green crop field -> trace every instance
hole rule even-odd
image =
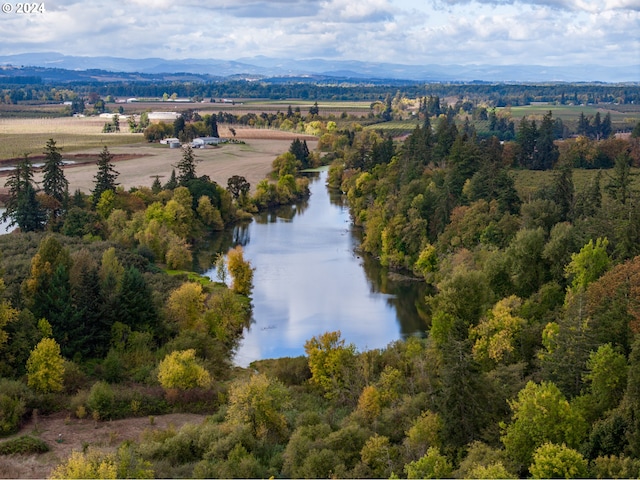
[[[410,120],[402,120],[385,122],[372,124],[363,128],[366,130],[380,131],[387,135],[394,137],[400,137],[410,133],[420,124],[417,120],[414,119]]]

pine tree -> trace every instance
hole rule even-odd
[[[109,152],[107,147],[105,146],[99,155],[99,159],[97,163],[98,169],[94,182],[95,186],[92,194],[94,207],[98,203],[103,192],[109,190],[115,191],[118,184],[116,180],[119,174],[114,168],[112,161],[114,156]]]
[[[153,300],[153,295],[143,276],[137,268],[130,267],[124,271],[122,279],[122,285],[119,292],[120,321],[129,326],[134,330],[152,330],[157,327],[158,319]]]
[[[2,216],[3,221],[11,220],[9,226],[17,225],[23,231],[37,231],[43,228],[45,221],[44,213],[36,197],[36,192],[33,180],[33,169],[30,161],[26,154],[23,160],[18,164],[12,174],[8,179],[5,186],[9,188],[9,197],[5,204],[6,211]]]
[[[159,193],[162,189],[162,187],[161,183],[159,179],[159,175],[156,175],[154,178],[151,189],[154,194],[155,194]]]
[[[564,165],[559,172],[554,178],[553,191],[553,199],[560,209],[561,215],[561,221],[569,221],[572,216],[574,204],[574,188],[572,170],[571,165]]]
[[[533,152],[532,161],[530,168],[536,170],[547,170],[552,168],[558,159],[559,155],[558,147],[554,143],[554,124],[552,118],[552,112],[550,111],[543,117],[535,142],[535,148]]]
[[[185,186],[191,181],[197,179],[196,172],[196,161],[194,156],[193,151],[189,145],[184,150],[182,158],[180,161],[175,167],[178,171],[177,179],[179,186]]]
[[[45,160],[43,168],[43,187],[44,193],[54,199],[57,203],[56,208],[52,209],[51,214],[53,218],[57,218],[65,207],[68,201],[68,181],[64,175],[62,154],[53,139],[49,139],[45,147]]]
[[[518,162],[522,167],[531,168],[533,161],[533,156],[536,146],[536,140],[538,136],[537,127],[534,119],[530,124],[524,116],[520,124],[516,139],[519,146]]]
[[[217,118],[216,114],[211,114],[207,119],[206,123],[208,127],[209,131],[209,135],[213,137],[219,137],[219,135],[217,123]]]
[[[177,181],[175,169],[172,169],[171,175],[169,181],[164,185],[164,189],[169,190],[173,190],[178,187],[178,183]]]

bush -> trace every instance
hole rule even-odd
[[[311,372],[309,368],[308,361],[304,355],[297,357],[289,357],[265,360],[254,362],[251,366],[260,372],[276,378],[282,382],[285,386],[304,385],[311,377]]]
[[[74,394],[83,388],[87,386],[87,376],[77,364],[71,361],[65,360],[64,365],[64,373],[63,377],[64,391],[68,394]]]
[[[111,383],[118,383],[122,381],[126,372],[126,368],[123,360],[120,354],[116,350],[111,348],[102,363],[102,373],[105,380]]]
[[[0,436],[5,436],[16,432],[19,428],[22,417],[25,412],[25,404],[23,399],[12,397],[3,393],[0,396]]]
[[[27,435],[23,435],[0,443],[0,455],[27,454],[36,454],[48,452],[50,449],[47,443],[40,439]]]
[[[102,381],[98,381],[92,386],[87,399],[87,405],[92,412],[97,412],[101,419],[112,418],[112,413],[115,400],[115,396],[113,390],[109,384]]]

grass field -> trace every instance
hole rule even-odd
[[[126,122],[120,125],[124,132],[109,134],[101,133],[106,119],[87,117],[83,118],[63,117],[60,118],[41,118],[37,119],[23,118],[0,118],[0,161],[9,159],[22,158],[25,153],[32,155],[41,155],[46,143],[50,138],[54,139],[59,147],[66,153],[93,148],[109,147],[146,142],[141,134],[124,133],[127,128]]]
[[[366,130],[380,131],[387,135],[391,135],[393,137],[400,137],[410,133],[421,123],[414,119],[409,120],[401,120],[372,124],[363,128]]]
[[[586,117],[593,117],[599,112],[602,120],[608,112],[610,115],[614,131],[632,129],[635,124],[640,120],[640,105],[636,106],[632,105],[608,105],[604,104],[598,105],[566,105],[536,104],[534,105],[498,108],[497,111],[509,112],[513,120],[517,123],[524,117],[540,119],[551,110],[553,118],[560,118],[569,125],[576,125],[582,112]]]
[[[513,170],[511,173],[514,179],[516,189],[521,199],[526,202],[532,198],[534,194],[543,188],[548,187],[553,184],[553,178],[559,172],[551,170],[543,171],[521,170]],[[576,194],[582,192],[596,176],[599,170],[573,169],[573,181]],[[632,187],[635,191],[640,190],[640,168],[632,168]],[[601,181],[601,188],[604,188],[610,181],[612,170],[601,170],[602,174]]]

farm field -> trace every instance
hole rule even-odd
[[[116,169],[120,174],[118,181],[123,188],[151,185],[156,175],[162,183],[167,181],[175,164],[180,160],[182,153],[181,149],[171,149],[164,145],[146,143],[142,134],[117,133],[109,134],[99,134],[106,120],[93,118],[64,118],[53,119],[0,119],[0,161],[15,158],[21,158],[24,153],[30,153],[31,160],[37,160],[49,138],[53,138],[62,149],[63,156],[69,154],[76,158],[84,158],[85,162],[65,167],[65,175],[69,181],[71,193],[77,188],[87,193],[93,188],[97,156],[105,145],[114,156]],[[235,139],[245,142],[224,144],[218,147],[193,150],[198,163],[197,171],[199,175],[206,175],[223,186],[232,175],[243,175],[253,187],[270,172],[273,160],[279,155],[287,151],[294,138],[306,139],[310,149],[315,148],[317,139],[310,136],[275,130],[243,128],[237,127]],[[227,128],[222,125],[219,130],[221,137],[233,137]],[[42,173],[36,173],[34,179],[41,182]],[[6,181],[0,176],[0,191]]]
[[[138,114],[145,111],[182,111],[190,109],[197,111],[202,115],[222,112],[231,113],[235,115],[268,113],[275,114],[279,112],[286,113],[290,105],[294,109],[299,108],[302,115],[307,115],[310,109],[316,101],[293,99],[288,100],[244,99],[234,99],[234,102],[200,102],[144,101],[129,103],[118,103],[117,107],[122,107],[125,114],[134,113]],[[332,116],[339,117],[344,113],[358,117],[367,116],[371,110],[371,102],[341,101],[318,101],[320,115],[324,117]],[[113,110],[115,104],[108,104],[109,109]]]
[[[53,138],[59,147],[63,148],[65,153],[69,153],[89,148],[97,148],[131,144],[138,144],[144,142],[144,135],[126,133],[127,127],[126,122],[122,122],[121,126],[122,132],[115,134],[103,134],[102,130],[105,123],[105,118],[91,117],[80,118],[72,117],[53,118],[0,118],[0,161],[15,158],[22,158],[25,153],[34,156],[40,155],[48,139]]]
[[[512,118],[517,124],[523,116],[542,119],[545,114],[551,111],[554,118],[560,118],[566,123],[573,125],[577,124],[579,118],[582,112],[586,117],[593,117],[599,112],[602,119],[608,112],[610,115],[614,131],[632,129],[635,124],[640,120],[640,106],[628,105],[609,105],[603,104],[597,105],[564,105],[542,104],[536,104],[525,106],[503,107],[497,109],[498,111],[509,112]]]
[[[411,119],[409,120],[395,120],[387,122],[371,124],[363,128],[367,130],[379,131],[394,138],[401,137],[410,133],[419,125],[422,123],[416,119]]]
[[[272,163],[275,158],[289,149],[293,136],[286,138],[273,139],[255,138],[247,139],[245,144],[225,144],[219,147],[193,150],[197,163],[197,174],[208,176],[222,186],[226,186],[228,178],[234,175],[244,176],[254,189],[258,182],[266,177],[271,170]],[[175,164],[181,159],[182,149],[171,149],[164,145],[139,144],[133,145],[110,147],[109,151],[115,155],[134,155],[136,158],[115,162],[115,168],[119,173],[117,181],[126,190],[132,187],[145,186],[150,187],[155,177],[159,177],[161,183],[168,181]],[[93,189],[96,166],[93,162],[65,168],[65,175],[69,182],[70,192],[79,189],[87,194]],[[100,148],[79,152],[91,155],[98,155]],[[33,177],[37,183],[43,178],[39,172]],[[308,141],[309,149],[315,148],[315,143]]]

